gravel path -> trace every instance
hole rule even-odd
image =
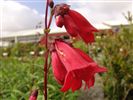
[[[101,77],[97,74],[95,80],[96,80],[95,85],[88,90],[89,89],[84,90],[82,87],[81,91],[81,94],[78,98],[77,100],[104,100],[104,97],[103,86]]]

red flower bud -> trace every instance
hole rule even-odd
[[[62,27],[64,24],[64,20],[62,16],[61,15],[57,15],[59,16],[56,16],[56,24],[58,27]]]
[[[37,100],[38,92],[38,90],[34,90],[34,92],[33,90],[30,96],[29,100]]]
[[[54,4],[53,0],[48,0],[48,4],[50,8],[53,8]]]
[[[55,16],[62,15],[63,17],[63,15],[68,13],[69,9],[70,6],[66,4],[58,4],[60,5],[56,5],[54,8],[54,12]]]

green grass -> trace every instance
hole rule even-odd
[[[43,66],[44,62],[43,61],[43,57],[37,57],[35,58],[30,56],[28,57],[21,57],[23,58],[17,57],[0,57],[0,81],[1,79],[0,86],[0,100],[28,100],[31,90],[35,89],[35,88],[39,89],[39,93],[38,100],[43,100]],[[60,91],[61,86],[56,82],[52,73],[51,67],[50,70],[48,80],[48,100],[76,100],[77,96],[78,96],[78,92],[73,93],[70,91],[69,91],[65,94]]]

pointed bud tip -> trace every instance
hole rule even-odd
[[[53,8],[54,7],[54,3],[53,0],[48,0],[48,4],[50,8]]]

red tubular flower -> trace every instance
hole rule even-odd
[[[38,90],[34,90],[31,94],[30,98],[28,99],[31,100],[37,100],[38,92]]]
[[[64,92],[70,89],[71,88],[73,92],[78,89],[81,88],[82,82],[83,81],[85,81],[86,85],[89,88],[94,85],[94,77],[95,73],[106,72],[107,70],[106,68],[102,68],[97,65],[89,56],[79,49],[74,48],[70,46],[62,41],[58,40],[56,40],[54,44],[56,50],[52,51],[52,62],[53,72],[56,79],[63,87],[60,89]]]
[[[84,41],[85,43],[89,43],[94,42],[94,36],[93,32],[97,32],[98,30],[91,25],[85,18],[84,16],[83,16],[79,13],[73,10],[71,10],[69,9],[69,5],[65,4],[59,4],[61,5],[56,5],[54,9],[56,21],[56,25],[59,27],[62,27],[64,24],[64,26],[69,34],[73,37],[77,37],[77,36],[81,37]]]

